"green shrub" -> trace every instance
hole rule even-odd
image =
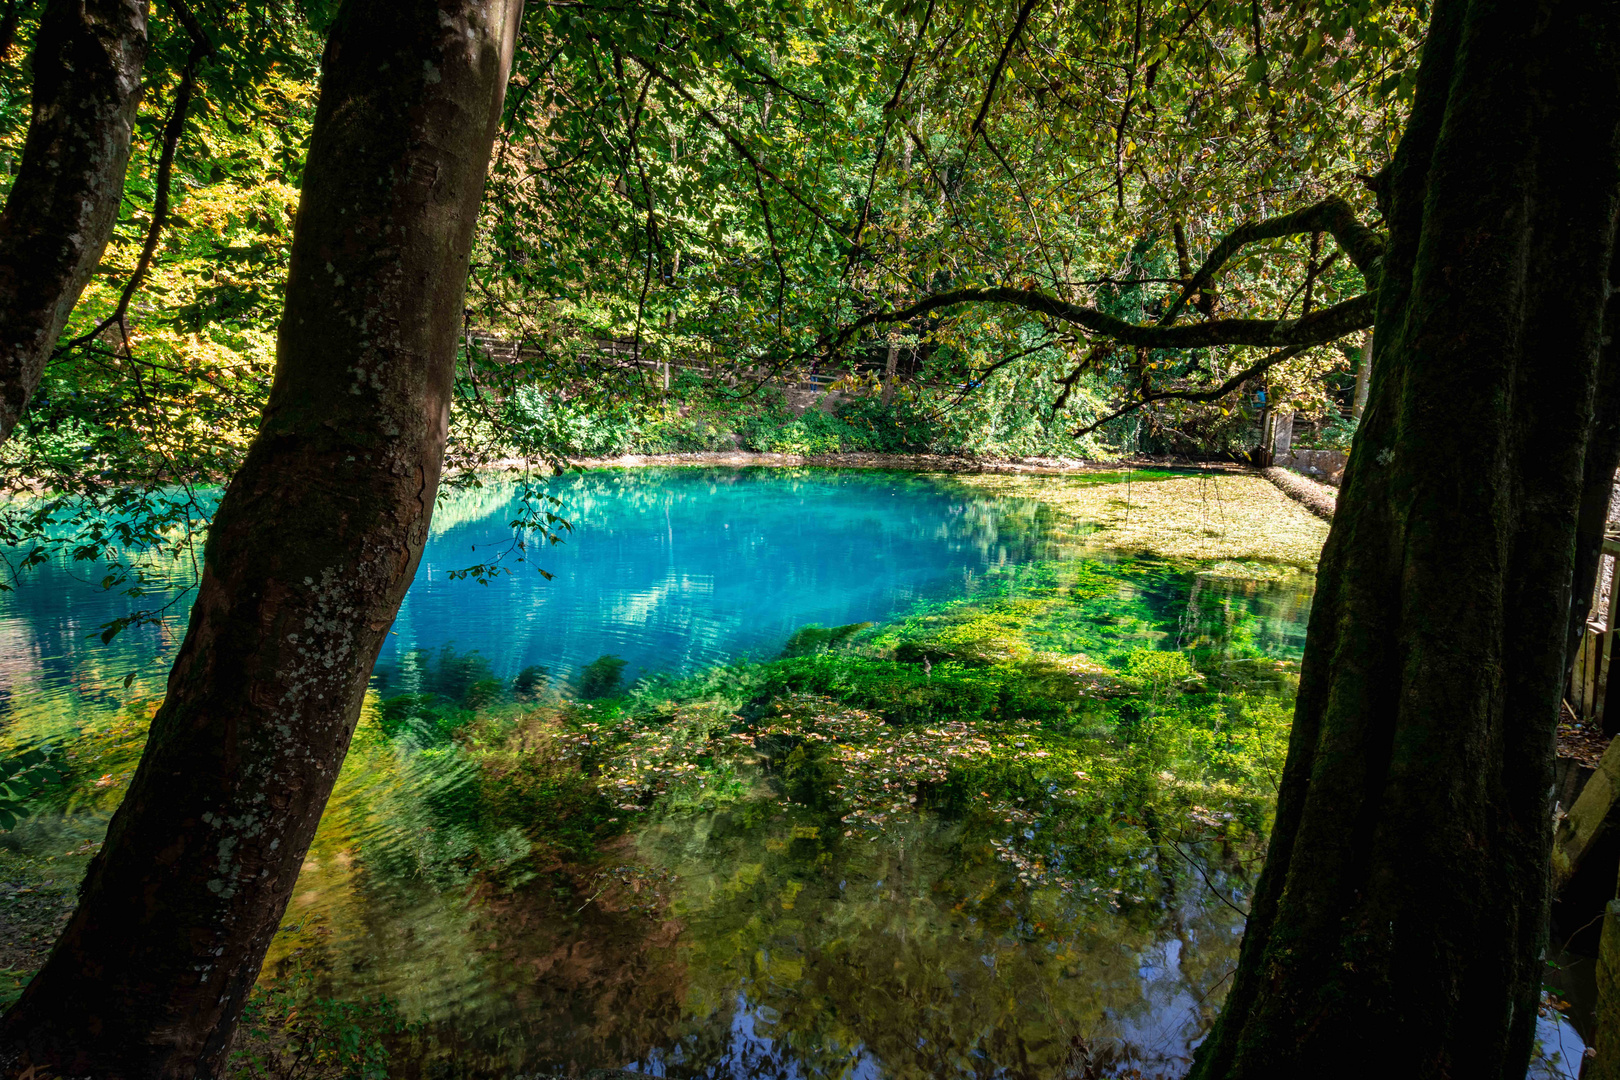
[[[919,452],[931,449],[935,435],[932,420],[913,402],[904,398],[885,406],[879,398],[861,396],[845,400],[836,410],[837,419],[847,430],[843,437],[845,449],[883,453]]]
[[[1301,448],[1326,449],[1349,449],[1359,424],[1359,418],[1334,415],[1325,422],[1321,429],[1313,434],[1305,434],[1295,440],[1295,444]]]
[[[636,411],[627,403],[584,396],[566,397],[529,386],[522,387],[506,401],[506,418],[520,449],[529,453],[559,453],[577,456],[611,456],[631,452],[641,425]]]

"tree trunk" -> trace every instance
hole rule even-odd
[[[881,403],[886,406],[892,405],[895,396],[899,354],[898,333],[890,335],[881,394]],[[902,191],[900,229],[908,229],[910,201],[909,174],[912,163],[912,142],[902,139],[900,183]]]
[[[350,741],[372,665],[420,560],[439,479],[471,243],[522,6],[521,0],[347,0],[332,30],[297,222],[275,379],[259,435],[218,508],[191,621],[139,767],[81,888],[82,902],[44,967],[0,1026],[0,1064],[94,1077],[192,1077],[217,1075]]]
[[[895,394],[895,383],[897,372],[899,347],[895,336],[891,334],[887,352],[884,380],[882,384],[881,401],[884,406],[892,404]]]
[[[1231,991],[1192,1075],[1203,1079],[1325,1075],[1523,1078],[1533,1041],[1546,917],[1553,751],[1576,577],[1601,518],[1589,509],[1617,465],[1612,410],[1597,410],[1596,389],[1614,378],[1604,338],[1620,329],[1605,317],[1620,187],[1620,13],[1613,4],[1440,0],[1424,50],[1411,120],[1387,176],[1391,238],[1380,288],[1372,385],[1321,564],[1276,820]]]
[[[1373,351],[1373,331],[1368,331],[1363,345],[1360,359],[1357,366],[1351,415],[1358,419],[1364,414],[1369,392]]]
[[[33,56],[32,114],[19,171],[0,217],[0,442],[8,438],[19,421],[72,310],[101,259],[119,212],[147,46],[147,5],[145,0],[49,0],[42,14]]]

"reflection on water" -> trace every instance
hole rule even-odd
[[[1235,956],[1256,850],[1206,796],[1228,782],[1215,775],[1162,781],[1177,827],[1141,811],[1159,766],[1119,753],[1105,732],[1124,724],[1146,745],[1191,680],[1209,684],[1186,730],[1209,742],[1165,754],[1237,755],[1243,709],[1282,721],[1310,602],[1309,576],[1173,565],[1089,547],[1055,545],[1050,511],[1038,499],[974,494],[943,479],[868,472],[649,470],[568,477],[554,487],[576,528],[567,543],[535,553],[551,582],[522,568],[485,586],[448,575],[510,540],[511,489],[494,486],[448,498],[379,670],[389,692],[422,691],[420,650],[476,650],[501,686],[536,664],[564,683],[605,653],[625,658],[629,676],[696,672],[741,656],[771,657],[800,626],[887,620],[885,651],[922,640],[890,726],[933,715],[939,686],[989,687],[981,673],[1023,664],[984,713],[1012,723],[1069,694],[1051,746],[1084,765],[1049,781],[1033,769],[1049,752],[1030,745],[1014,780],[997,758],[920,801],[859,825],[841,801],[838,775],[805,767],[802,739],[764,741],[741,757],[725,797],[662,805],[580,864],[515,826],[481,819],[491,780],[455,743],[388,736],[369,713],[300,879],[266,971],[290,964],[319,971],[324,993],[346,998],[387,994],[412,1026],[394,1035],[394,1076],[580,1076],[599,1068],[675,1077],[1008,1077],[1179,1076],[1220,1002]],[[38,817],[9,841],[17,849],[58,850],[103,826],[119,781],[97,745],[116,745],[130,764],[139,746],[139,714],[119,711],[158,692],[177,623],[130,631],[107,649],[84,641],[121,603],[50,568],[40,582],[0,601],[7,741],[78,746],[111,777],[71,814]],[[1156,674],[1143,651],[1181,652],[1197,666]],[[1086,687],[1111,679],[1138,695],[1124,706]]]
[[[480,588],[448,576],[509,541],[517,507],[504,484],[448,496],[435,513],[434,535],[381,660],[385,667],[411,648],[436,648],[452,636],[458,649],[479,651],[503,675],[537,664],[566,679],[598,656],[613,654],[628,660],[627,680],[652,672],[686,672],[746,655],[772,655],[798,627],[883,619],[918,599],[949,595],[990,569],[1031,561],[1042,551],[1042,510],[1038,505],[959,492],[947,480],[902,473],[756,469],[603,470],[560,478],[549,485],[573,529],[564,543],[535,550],[529,557],[554,577],[550,581],[522,566]]]
[[[650,672],[688,671],[741,656],[774,654],[795,629],[810,623],[832,625],[885,618],[918,599],[951,595],[990,569],[1027,562],[1043,551],[1043,510],[1035,503],[960,492],[945,479],[876,471],[741,469],[598,470],[557,478],[548,485],[574,529],[560,545],[540,547],[487,585],[451,578],[451,572],[498,557],[510,547],[518,508],[515,484],[496,479],[481,488],[447,493],[437,508],[424,559],[379,661],[386,671],[411,650],[446,645],[481,653],[504,678],[537,664],[563,680],[605,653],[626,658],[628,680]],[[53,562],[31,571],[22,589],[0,595],[0,714],[8,725],[27,722],[39,738],[57,738],[114,707],[159,694],[189,616],[189,564],[154,574],[156,591],[138,601],[98,586],[96,564]],[[157,608],[169,597],[178,600],[160,620],[126,630],[106,646],[96,639],[101,627],[137,607]]]
[[[1145,834],[1122,838],[1102,876],[1125,887],[1084,895],[1060,887],[1024,887],[984,840],[935,815],[923,813],[878,837],[844,837],[842,826],[810,810],[763,799],[721,812],[663,820],[613,850],[587,892],[545,876],[508,892],[460,894],[371,877],[350,865],[308,866],[288,918],[304,959],[328,966],[337,994],[388,993],[407,1015],[432,1018],[400,1057],[439,1067],[426,1075],[501,1076],[526,1070],[618,1067],[669,1077],[926,1077],[946,1076],[1180,1075],[1217,1005],[1235,958],[1242,919],[1184,867],[1162,866]],[[1228,879],[1217,857],[1207,870],[1214,887],[1239,895],[1246,881]]]

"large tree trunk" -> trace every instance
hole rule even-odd
[[[42,15],[33,56],[32,113],[20,169],[0,217],[0,441],[7,439],[19,421],[74,306],[101,259],[119,212],[147,46],[147,5],[145,0],[49,0]]]
[[[296,231],[274,383],[257,440],[218,508],[191,621],[139,767],[82,888],[81,904],[43,969],[0,1026],[0,1063],[96,1077],[197,1077],[217,1074],[346,752],[371,669],[420,559],[439,480],[471,242],[522,5],[520,0],[347,0],[332,30]]]
[[[1271,843],[1227,1004],[1193,1071],[1200,1078],[1378,1075],[1523,1078],[1533,1039],[1546,914],[1553,751],[1578,561],[1590,558],[1595,504],[1617,466],[1612,409],[1597,410],[1597,387],[1615,382],[1603,341],[1620,327],[1604,318],[1620,188],[1620,10],[1612,3],[1441,0],[1435,7],[1411,120],[1388,175],[1391,239],[1379,295],[1371,392],[1320,568],[1292,736]]]

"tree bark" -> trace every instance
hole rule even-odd
[[[1369,331],[1363,344],[1360,360],[1357,365],[1353,400],[1351,413],[1353,417],[1359,419],[1364,412],[1369,392],[1373,350],[1373,332]]]
[[[296,229],[274,382],[258,437],[223,498],[210,533],[197,600],[141,763],[82,886],[81,903],[46,964],[0,1025],[0,1059],[13,1073],[33,1064],[56,1074],[101,1077],[193,1077],[217,1075],[350,741],[372,665],[420,560],[439,481],[471,243],[522,7],[521,0],[345,0],[332,30]]]
[[[147,5],[145,0],[49,0],[42,14],[33,57],[32,114],[19,171],[0,217],[0,442],[8,438],[19,421],[72,310],[101,259],[119,212],[147,46]]]
[[[895,394],[895,382],[897,373],[899,348],[895,335],[891,334],[886,357],[885,372],[882,385],[881,396],[881,403],[886,406],[892,404]]]
[[[885,406],[892,405],[895,396],[899,354],[898,335],[891,333],[887,350],[885,369],[881,393],[881,403]],[[908,180],[912,162],[912,145],[910,141],[903,141],[900,175],[900,181],[902,192],[900,225],[903,230],[909,226],[910,192]]]
[[[1440,0],[1424,50],[1412,116],[1389,172],[1391,236],[1379,288],[1371,390],[1321,565],[1276,820],[1230,995],[1191,1075],[1202,1079],[1325,1075],[1523,1078],[1533,1041],[1546,921],[1553,751],[1578,565],[1589,543],[1593,483],[1617,467],[1612,411],[1598,409],[1597,389],[1615,376],[1602,342],[1620,328],[1605,316],[1620,190],[1620,13],[1613,4]]]

